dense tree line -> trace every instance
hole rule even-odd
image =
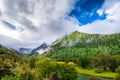
[[[48,56],[52,57],[53,58],[75,58],[81,56],[81,55],[86,56],[92,56],[100,54],[110,54],[114,55],[115,54],[119,54],[120,52],[120,34],[106,34],[108,35],[100,34],[93,34],[81,33],[76,31],[71,34],[62,38],[63,39],[58,40],[52,44],[52,48],[54,48],[50,51],[52,52],[49,52]]]

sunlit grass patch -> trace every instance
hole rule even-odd
[[[118,73],[108,72],[96,73],[95,74],[95,69],[92,69],[90,70],[77,67],[75,67],[76,71],[80,74],[83,74],[88,75],[101,77],[110,78],[115,78],[117,74]]]

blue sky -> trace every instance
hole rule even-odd
[[[101,8],[105,1],[106,0],[77,0],[76,5],[75,3],[74,8],[69,14],[69,16],[75,17],[80,23],[80,25],[86,25],[86,24],[94,22],[96,20],[102,20],[106,19],[107,14],[105,13],[104,13],[101,15],[100,16],[97,12],[97,10]]]
[[[120,4],[120,0],[0,0],[0,44],[11,47],[17,49],[21,47],[33,48],[38,46],[41,44],[46,42],[46,43],[50,44],[57,39],[58,39],[67,34],[69,34],[77,30],[77,31],[81,32],[90,33],[109,34],[114,33],[119,33],[120,31],[119,24],[120,26],[120,8],[119,10]]]

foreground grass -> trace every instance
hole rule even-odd
[[[95,73],[95,70],[94,69],[92,70],[85,69],[77,67],[75,67],[76,71],[80,74],[88,75],[93,76],[101,77],[106,78],[115,78],[117,74],[116,73],[108,72],[99,73]]]

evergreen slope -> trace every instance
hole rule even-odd
[[[8,59],[11,61],[16,62],[21,62],[22,60],[22,59],[18,52],[14,50],[7,49],[7,48],[1,45],[0,46],[0,60],[3,60],[4,61]]]
[[[79,57],[80,55],[91,56],[101,54],[119,54],[120,52],[120,33],[114,34],[91,34],[83,33],[76,31],[71,34],[62,38],[61,40],[58,40],[52,44],[52,48],[53,48],[51,51],[46,54],[48,56],[52,58],[60,59],[73,58]]]

